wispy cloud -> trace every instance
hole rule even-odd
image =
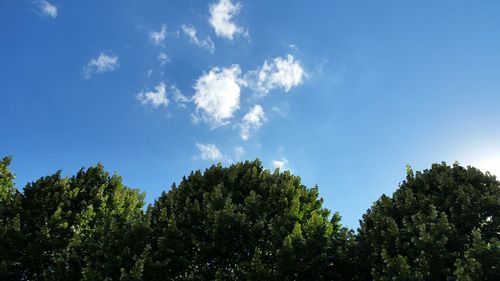
[[[236,146],[234,149],[234,156],[236,161],[241,161],[241,160],[246,153],[245,149],[244,148],[240,146]]]
[[[169,101],[166,94],[165,84],[162,82],[157,86],[156,86],[154,91],[150,91],[146,92],[142,91],[136,95],[137,100],[143,105],[149,105],[155,108],[162,106],[166,107],[168,105]]]
[[[242,121],[239,125],[240,131],[240,137],[244,140],[248,140],[251,135],[251,131],[259,129],[263,124],[264,121],[266,121],[266,117],[263,108],[259,105],[255,105],[248,113],[243,116]]]
[[[235,35],[240,34],[248,36],[248,33],[238,26],[233,22],[233,18],[237,15],[241,8],[241,4],[239,3],[233,4],[231,0],[219,0],[219,2],[210,5],[209,9],[210,15],[209,22],[214,29],[217,36],[231,40],[233,40]]]
[[[156,45],[163,46],[164,46],[164,42],[166,37],[166,25],[164,24],[161,25],[161,30],[159,31],[151,31],[149,34],[149,38],[152,43]]]
[[[220,69],[216,67],[212,68],[209,72],[204,74],[197,79],[195,86],[195,95],[193,96],[193,100],[196,105],[197,111],[201,110],[202,117],[206,121],[214,128],[227,124],[229,119],[233,117],[234,112],[239,109],[240,101],[240,79],[241,71],[239,65],[234,65],[230,67]]]
[[[215,46],[213,42],[209,36],[208,36],[204,39],[200,39],[198,38],[196,29],[191,25],[182,25],[182,30],[188,37],[192,43],[198,46],[206,49],[211,53],[213,53],[215,49]]]
[[[108,55],[104,53],[100,53],[100,54],[97,58],[91,59],[89,63],[85,66],[84,66],[82,75],[87,79],[91,77],[93,74],[113,71],[119,67],[118,56],[114,55]]]
[[[37,2],[39,10],[41,14],[41,15],[46,16],[53,18],[56,18],[58,14],[58,8],[54,5],[50,3],[47,1],[39,1]]]
[[[255,71],[251,71],[246,75],[246,79],[250,87],[251,87],[259,93],[263,95],[267,94],[270,91],[277,88],[283,88],[286,93],[303,82],[305,76],[305,72],[300,63],[301,62],[297,60],[291,55],[289,54],[285,57],[277,57],[270,64],[266,60],[262,67]]]
[[[197,148],[198,146],[199,152],[199,156],[202,160],[209,161],[222,161],[226,158],[221,152],[214,144],[206,143],[205,144],[201,143],[196,143]]]
[[[187,96],[183,95],[181,91],[180,91],[175,85],[171,86],[171,92],[173,96],[174,101],[176,102],[179,107],[187,108],[186,104],[191,101],[190,100]]]
[[[274,160],[273,159],[272,164],[275,169],[279,169],[280,171],[289,170],[290,170],[289,166],[288,165],[288,160],[284,158],[282,158],[278,160]]]
[[[195,143],[198,149],[198,153],[195,157],[195,159],[207,161],[215,161],[220,162],[229,163],[242,160],[246,153],[245,149],[241,146],[236,146],[227,154],[220,150],[215,144],[209,143]]]
[[[165,53],[161,52],[160,52],[157,57],[158,60],[162,66],[166,64],[166,63],[170,61],[170,58]]]

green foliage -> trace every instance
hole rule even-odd
[[[433,165],[431,169],[414,174],[409,167],[407,178],[391,198],[383,195],[363,217],[359,234],[359,257],[363,259],[358,264],[360,268],[364,268],[364,276],[358,280],[369,280],[370,276],[375,280],[499,280],[500,250],[499,244],[500,226],[498,219],[500,208],[500,183],[492,176],[473,168],[464,168],[456,164],[451,167],[444,163]]]
[[[328,260],[326,252],[334,226],[328,219],[329,211],[322,207],[322,200],[318,198],[318,188],[309,189],[302,185],[300,179],[287,172],[281,173],[277,170],[273,173],[264,169],[259,161],[236,163],[226,169],[221,166],[213,166],[202,173],[198,171],[183,179],[178,187],[174,185],[170,191],[162,195],[151,209],[152,249],[152,258],[149,268],[151,274],[147,280],[324,280],[324,269],[328,267]]]
[[[359,259],[360,256],[358,252],[359,248],[356,239],[356,235],[353,230],[340,226],[340,215],[336,212],[331,220],[334,230],[330,239],[330,245],[326,250],[330,263],[328,268],[326,268],[326,276],[325,280],[366,280],[359,277],[359,270],[358,266],[360,262]]]
[[[142,268],[147,250],[144,244],[147,233],[147,224],[143,217],[144,195],[125,187],[118,176],[109,176],[100,164],[85,171],[81,170],[73,178],[62,178],[60,172],[40,179],[26,186],[23,193],[21,218],[23,239],[25,244],[25,249],[21,258],[24,270],[23,275],[26,280],[141,280]]]
[[[12,158],[6,157],[0,161],[0,280],[20,280],[20,265],[18,260],[19,252],[21,248],[19,237],[20,233],[20,217],[19,213],[20,209],[20,195],[14,186],[14,176],[10,171],[8,167]]]
[[[10,157],[0,161],[0,280],[117,280],[128,281],[151,280],[356,280],[454,280],[459,281],[500,280],[500,183],[492,176],[473,168],[464,168],[458,165],[434,164],[431,169],[415,173],[408,165],[406,179],[391,197],[383,195],[364,215],[358,233],[341,226],[339,213],[332,214],[322,206],[317,187],[306,188],[298,177],[286,172],[265,170],[259,160],[234,164],[229,167],[213,166],[203,172],[193,172],[166,192],[144,211],[144,194],[123,185],[120,177],[106,172],[101,164],[79,172],[68,179],[58,172],[29,184],[19,193],[14,186],[14,175],[9,171]]]

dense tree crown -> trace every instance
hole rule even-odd
[[[102,165],[80,170],[74,177],[62,177],[60,171],[30,183],[20,193],[14,186],[14,175],[9,171],[10,158],[4,158],[0,163],[0,280],[317,280],[500,280],[500,184],[495,177],[473,168],[465,168],[458,165],[435,164],[429,170],[413,173],[409,167],[407,177],[391,197],[383,195],[364,215],[356,232],[340,225],[340,216],[324,208],[317,187],[306,188],[299,178],[287,172],[265,170],[259,160],[239,163],[226,167],[215,165],[204,171],[195,171],[165,192],[148,208],[144,209],[144,195],[137,190],[124,186],[120,176],[107,174]]]
[[[20,271],[19,255],[23,246],[19,244],[20,228],[20,202],[21,196],[14,186],[14,176],[8,168],[11,160],[10,157],[5,157],[0,162],[0,277],[7,279],[11,279],[15,280],[17,276],[16,273]]]
[[[407,177],[392,197],[382,196],[363,217],[359,233],[360,256],[366,272],[365,278],[373,277],[373,280],[500,280],[500,224],[498,219],[500,212],[500,184],[495,178],[474,168],[467,169],[455,164],[451,167],[444,163],[433,165],[431,169],[415,173],[408,168]]]
[[[198,171],[183,179],[178,187],[174,185],[170,191],[162,195],[151,209],[152,248],[153,252],[151,268],[152,280],[168,277],[164,280],[324,280],[322,269],[329,265],[325,251],[328,246],[328,239],[335,227],[329,221],[329,211],[322,207],[322,200],[318,198],[318,188],[308,189],[302,185],[299,178],[287,172],[282,173],[265,171],[259,161],[236,164],[228,168],[214,166],[203,173]]]

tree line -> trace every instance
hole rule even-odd
[[[341,226],[339,214],[324,208],[317,187],[308,188],[302,184],[300,178],[288,172],[266,170],[259,160],[236,163],[228,167],[214,165],[204,171],[194,171],[166,191],[151,205],[145,208],[144,193],[125,186],[120,176],[106,172],[101,164],[80,171],[72,177],[62,177],[60,171],[29,183],[20,191],[14,187],[14,174],[9,170],[10,158],[6,157],[0,163],[0,280],[285,280],[500,280],[500,183],[494,176],[471,167],[441,163],[421,172],[414,172],[408,167],[406,176],[392,196],[382,195],[364,214],[356,231]]]

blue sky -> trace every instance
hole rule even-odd
[[[65,175],[72,175],[80,168],[102,162],[107,169],[123,176],[125,184],[146,191],[148,203],[192,170],[203,169],[216,162],[226,165],[239,160],[260,158],[267,168],[281,167],[299,175],[307,186],[318,185],[326,207],[342,214],[344,224],[356,228],[361,216],[382,193],[391,194],[404,178],[406,163],[418,170],[428,168],[432,163],[443,161],[472,165],[500,174],[500,1],[242,1],[230,0],[196,1],[141,1],[137,0],[93,1],[0,1],[0,100],[3,116],[0,144],[0,155],[13,155],[12,168],[17,175],[16,184],[20,189],[28,182],[61,169]]]

